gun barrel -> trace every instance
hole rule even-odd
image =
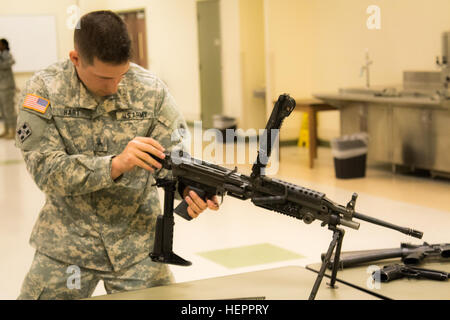
[[[340,219],[340,224],[353,229],[358,230],[360,226],[360,224],[358,222],[346,220],[344,219]]]
[[[432,280],[444,281],[448,280],[449,276],[449,273],[442,271],[427,269],[415,267],[406,266],[403,268],[407,269],[403,272],[407,275],[410,274],[419,278],[431,279]]]
[[[402,257],[403,250],[400,248],[391,248],[389,249],[385,249],[369,250],[350,252],[342,252],[339,260],[339,264],[340,268],[345,268],[350,267],[364,263],[378,261],[387,259],[398,258]],[[331,269],[334,263],[334,255],[330,260],[329,266],[327,267]],[[323,262],[325,254],[321,254],[321,258]]]
[[[420,239],[422,239],[423,235],[423,232],[409,228],[402,227],[371,217],[358,213],[354,212],[353,217],[358,219],[378,225],[395,230],[396,230],[407,235]]]

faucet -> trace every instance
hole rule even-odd
[[[436,56],[436,65],[441,69],[447,68],[448,67],[447,58],[446,56],[442,56],[442,62],[440,61],[439,56]]]
[[[366,75],[366,88],[370,88],[370,76],[369,67],[373,62],[369,57],[369,51],[370,50],[366,49],[365,59],[365,63],[363,64],[361,68],[360,77],[362,77],[365,71]]]

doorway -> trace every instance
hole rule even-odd
[[[130,36],[132,44],[132,57],[131,61],[143,67],[144,68],[148,69],[147,47],[146,26],[145,12],[142,8],[142,10],[129,11],[123,12],[118,12],[118,14],[123,20],[127,26]]]
[[[218,114],[222,114],[223,105],[222,84],[221,38],[220,21],[220,0],[197,1],[198,36],[199,46],[199,57],[201,108],[201,119],[203,124],[203,128],[211,128],[213,125],[213,115]]]

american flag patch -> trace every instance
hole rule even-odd
[[[44,114],[50,103],[50,101],[48,100],[33,94],[28,94],[25,99],[23,105],[24,108],[28,108],[39,112]]]

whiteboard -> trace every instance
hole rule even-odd
[[[13,68],[13,72],[33,72],[46,67],[57,61],[57,47],[56,20],[54,16],[0,16],[0,39],[4,38],[8,40],[11,52],[16,62]]]

